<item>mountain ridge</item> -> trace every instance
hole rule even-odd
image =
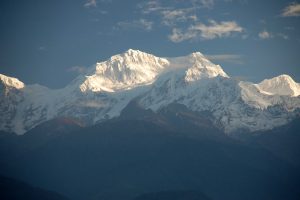
[[[128,119],[127,117],[123,120],[110,120],[93,126],[62,133],[53,126],[49,128],[45,126],[33,129],[21,136],[9,134],[1,138],[1,156],[2,160],[1,171],[7,175],[63,194],[73,199],[101,199],[114,200],[125,199],[131,200],[139,194],[169,190],[199,190],[213,199],[297,199],[299,192],[295,183],[299,183],[298,169],[259,146],[246,144],[221,134],[221,138],[211,137],[205,124],[196,130],[189,125],[189,129],[171,131],[167,126],[162,126],[149,120],[137,119]],[[178,123],[182,122],[179,115],[177,119],[172,122]],[[195,131],[193,135],[186,135],[191,130]],[[170,115],[171,119],[177,115]],[[299,157],[295,157],[298,162]]]
[[[98,62],[89,68],[87,73],[78,77],[63,89],[52,90],[38,85],[26,85],[14,78],[1,75],[2,88],[12,87],[8,84],[15,85],[13,90],[1,89],[0,101],[3,102],[0,107],[1,112],[6,114],[0,118],[0,130],[22,134],[45,121],[60,117],[72,117],[81,121],[88,125],[99,123],[119,116],[122,110],[132,101],[138,99],[139,104],[145,109],[150,109],[156,112],[173,103],[182,104],[192,111],[206,111],[211,113],[214,118],[214,125],[225,132],[229,134],[243,130],[250,132],[271,129],[285,124],[299,116],[300,100],[300,86],[290,77],[285,75],[269,80],[265,80],[258,84],[234,80],[227,75],[220,66],[212,63],[200,51],[182,57],[168,58],[159,57],[136,50],[130,49],[123,53],[113,56],[106,61]],[[274,80],[282,87],[279,91],[271,87]],[[288,86],[290,90],[286,93]]]

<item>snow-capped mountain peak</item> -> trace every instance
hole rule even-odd
[[[261,92],[265,94],[272,95],[282,95],[295,97],[300,95],[300,85],[293,80],[289,75],[284,74],[270,79],[266,79],[261,82],[262,83],[257,84],[258,87]]]
[[[107,61],[97,63],[90,71],[90,74],[86,76],[86,79],[80,86],[81,91],[85,92],[86,91],[99,92],[101,91],[112,92],[120,90],[129,89],[133,88],[137,86],[151,83],[162,70],[170,64],[167,59],[161,58],[136,50],[129,49],[125,52],[121,54],[113,56]]]
[[[186,79],[187,81],[191,81],[198,80],[202,78],[212,78],[217,76],[228,77],[229,77],[223,70],[220,65],[216,65],[209,61],[204,55],[199,52],[196,52],[189,55],[190,64],[191,62],[192,66],[192,67],[189,68],[186,73]]]
[[[136,50],[129,49],[125,52],[114,56],[105,61],[97,63],[89,68],[85,75],[81,75],[64,88],[56,90],[52,90],[38,85],[31,85],[25,86],[22,82],[15,78],[0,75],[0,85],[6,91],[0,97],[0,113],[5,113],[0,116],[0,130],[8,131],[22,134],[41,123],[59,117],[71,117],[90,125],[98,123],[119,116],[122,110],[133,100],[137,101],[140,106],[145,109],[150,109],[154,112],[158,112],[165,107],[174,103],[183,105],[193,112],[208,112],[212,117],[213,123],[220,129],[227,133],[233,133],[239,130],[253,131],[271,129],[277,126],[283,125],[300,115],[300,85],[287,75],[282,75],[262,82],[258,84],[237,81],[229,77],[220,66],[212,63],[200,51],[182,57],[168,58],[159,57]]]
[[[170,69],[173,70],[184,70],[184,78],[186,82],[191,82],[202,79],[203,78],[213,78],[217,76],[225,77],[229,77],[223,70],[220,65],[216,65],[209,61],[202,53],[198,52],[194,52],[186,56],[170,58],[166,58],[169,60],[170,64]]]
[[[80,90],[83,92],[89,91],[96,92],[106,91],[104,92],[113,92],[122,90],[131,89],[137,86],[150,84],[163,72],[171,70],[185,70],[185,80],[188,82],[198,80],[202,78],[212,78],[217,76],[228,77],[221,67],[210,62],[204,55],[199,52],[193,53],[187,56],[172,58],[160,58],[142,51],[130,49],[123,53],[113,56],[106,61],[98,63],[90,68],[89,72],[86,76],[86,78],[80,86]]]
[[[17,79],[18,78],[15,78],[3,75],[4,74],[0,74],[0,80],[3,85],[7,87],[18,89],[21,89],[25,87],[25,84]]]

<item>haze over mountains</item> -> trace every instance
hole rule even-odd
[[[23,134],[38,125],[49,120],[62,117],[75,119],[85,126],[93,125],[119,116],[122,111],[130,102],[135,101],[141,108],[159,112],[164,108],[174,103],[186,106],[190,111],[199,112],[207,112],[211,115],[210,119],[216,128],[228,134],[233,134],[244,131],[251,132],[267,130],[286,124],[299,117],[300,109],[300,85],[287,75],[283,75],[265,80],[257,84],[237,80],[227,75],[219,65],[215,65],[199,52],[193,53],[187,56],[172,58],[162,58],[136,50],[131,49],[121,54],[113,56],[106,61],[99,62],[89,68],[86,73],[79,76],[64,88],[55,90],[39,85],[26,85],[18,79],[1,75],[1,103],[0,130],[8,132],[13,132],[17,134]]]
[[[0,136],[0,173],[5,176],[24,181],[33,186],[56,192],[74,200],[158,200],[174,199],[175,197],[179,200],[192,199],[231,200],[250,199],[263,200],[267,199],[278,200],[286,199],[293,200],[298,200],[300,183],[299,134],[300,129],[299,119],[279,128],[253,134],[253,137],[245,137],[244,141],[237,141],[215,128],[210,121],[210,117],[207,113],[199,114],[177,104],[170,105],[157,113],[143,109],[131,102],[122,112],[120,117],[106,121],[96,125],[84,128],[75,121],[67,119],[57,119],[45,122],[32,129],[23,135],[18,135],[2,132]]]

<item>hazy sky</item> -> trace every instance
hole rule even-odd
[[[239,77],[251,81],[258,81],[285,73],[291,75],[296,81],[300,83],[300,2],[279,0],[159,0],[59,0],[0,0],[0,73],[16,77],[27,84],[38,83],[53,88],[63,87],[87,67],[130,48],[137,49],[159,56],[168,57],[186,55],[192,52],[199,51],[207,55],[215,64],[220,64],[229,75]]]

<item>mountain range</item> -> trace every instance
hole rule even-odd
[[[199,52],[193,53],[187,56],[171,58],[162,58],[136,50],[130,49],[123,53],[113,56],[106,61],[98,62],[86,70],[85,74],[80,75],[64,88],[54,90],[37,84],[27,85],[15,78],[0,75],[0,110],[2,114],[0,118],[0,130],[19,134],[23,134],[42,123],[55,118],[71,118],[86,126],[94,125],[119,116],[124,108],[131,102],[136,102],[141,108],[159,112],[171,104],[178,104],[186,106],[191,111],[201,113],[209,113],[212,124],[220,130],[230,135],[235,135],[241,132],[254,132],[272,129],[286,124],[300,116],[300,84],[295,82],[290,76],[284,75],[264,80],[260,83],[256,84],[250,82],[240,81],[227,75],[219,65],[215,65]]]
[[[300,196],[300,89],[299,85],[289,75],[281,75],[256,84],[231,78],[219,65],[215,65],[199,52],[186,56],[173,58],[161,58],[136,50],[130,49],[103,62],[99,62],[89,68],[64,88],[54,90],[37,84],[27,85],[15,78],[0,74],[0,199],[18,199],[22,195],[31,200],[47,199],[98,200],[252,200],[283,200],[298,200]]]

